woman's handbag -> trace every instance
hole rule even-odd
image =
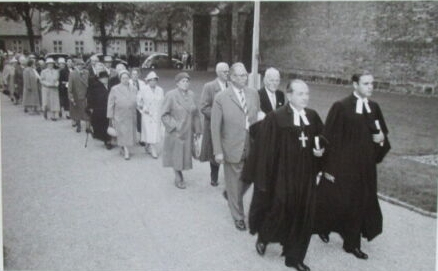
[[[196,136],[196,134],[193,138],[192,151],[192,155],[195,159],[199,159],[201,151],[202,139],[202,135]]]
[[[115,129],[113,127],[109,126],[107,129],[107,134],[111,136],[112,137],[117,137],[117,133]]]

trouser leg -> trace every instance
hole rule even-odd
[[[218,181],[218,176],[220,165],[215,162],[211,161],[210,162],[210,167],[211,171],[210,173],[211,177],[211,181],[216,182]]]
[[[232,216],[234,220],[244,220],[243,196],[249,187],[249,184],[244,183],[240,179],[241,172],[243,167],[243,161],[238,163],[230,163],[224,162],[224,170],[225,184],[228,197],[228,203]]]

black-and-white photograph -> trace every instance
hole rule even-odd
[[[238,1],[32,2],[0,2],[0,55],[1,177],[0,270],[95,270],[262,271],[268,270],[327,271],[352,271],[437,270],[438,102],[438,1]]]

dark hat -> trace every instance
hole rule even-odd
[[[188,73],[184,72],[182,72],[178,73],[175,77],[175,82],[178,82],[183,79],[186,78],[190,80],[190,77]]]
[[[98,78],[109,78],[109,74],[105,71],[101,71],[98,75]]]

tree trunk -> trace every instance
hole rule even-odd
[[[107,55],[107,44],[108,38],[106,32],[105,23],[106,19],[105,8],[104,3],[102,3],[102,8],[100,16],[99,26],[100,32],[100,40],[102,47],[102,52],[104,56]]]
[[[168,23],[167,26],[166,31],[167,29],[167,36],[168,54],[168,63],[169,67],[172,67],[172,27],[171,23]]]
[[[25,23],[29,40],[30,49],[30,53],[34,53],[35,51],[35,44],[34,35],[32,18],[30,14],[30,10],[26,10],[23,15],[23,19]]]

